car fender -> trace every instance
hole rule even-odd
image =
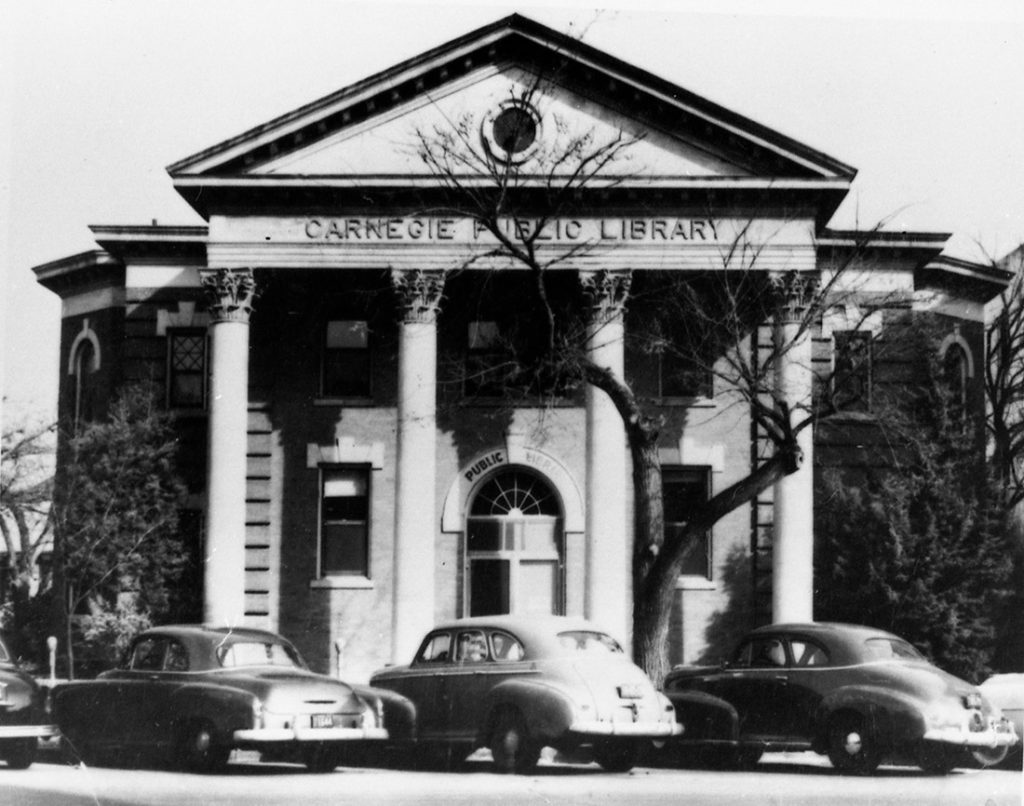
[[[852,711],[861,715],[870,726],[874,739],[883,747],[892,748],[915,741],[924,735],[925,723],[920,704],[914,699],[899,692],[873,685],[844,686],[828,694],[821,702],[815,712],[815,733],[814,742],[816,747],[825,747],[827,743],[827,727],[833,715],[842,711]]]
[[[407,741],[415,738],[417,714],[416,706],[410,699],[396,692],[381,688],[349,684],[353,691],[364,701],[372,705],[378,700],[382,705],[384,721],[383,727],[387,729],[391,740],[398,741]]]
[[[174,692],[169,701],[169,710],[174,716],[175,725],[184,725],[193,720],[202,719],[211,722],[218,733],[224,737],[230,737],[235,730],[252,728],[254,724],[254,705],[259,698],[253,693],[240,688],[212,683],[186,683]]]
[[[739,716],[735,707],[727,701],[706,692],[694,690],[674,690],[665,693],[675,710],[675,720],[685,727],[682,741],[697,741],[714,740],[739,741]]]
[[[478,743],[487,743],[490,717],[503,707],[515,707],[523,717],[530,733],[536,739],[553,740],[563,736],[575,721],[576,709],[570,695],[554,686],[534,680],[513,679],[501,682],[492,688],[486,696],[482,714],[481,734],[478,738]]]

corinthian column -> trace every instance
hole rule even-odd
[[[774,488],[772,557],[773,567],[772,590],[773,622],[809,621],[813,619],[813,430],[808,426],[796,437],[803,460],[795,471],[777,482]],[[788,403],[791,422],[805,416],[810,410],[812,390],[812,357],[810,333],[805,321],[808,307],[818,287],[818,276],[789,273],[772,276],[771,281],[780,301],[774,324],[775,349],[780,353],[775,366],[775,395]]]
[[[585,615],[601,625],[629,644],[631,635],[630,552],[626,502],[629,488],[625,434],[621,416],[605,392],[587,383],[585,394],[586,422],[586,574]],[[592,307],[588,327],[588,358],[598,365],[609,369],[621,379],[624,372],[624,311],[631,281],[630,271],[589,271],[580,273],[580,281]]]
[[[199,271],[211,319],[210,329],[212,360],[210,380],[206,529],[204,560],[204,620],[208,623],[240,625],[245,616],[245,540],[248,386],[249,320],[257,289],[252,270],[213,269]]]
[[[419,641],[434,623],[434,576],[436,523],[436,404],[437,334],[436,321],[444,285],[444,273],[437,271],[396,271],[392,271],[392,283],[398,297],[402,315],[399,339],[399,368],[397,422],[397,452],[392,634],[392,660],[399,663],[410,661]]]

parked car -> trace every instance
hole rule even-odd
[[[22,769],[29,767],[36,758],[39,739],[57,735],[57,727],[52,724],[46,711],[46,695],[31,676],[21,668],[5,643],[0,638],[0,756],[9,768]]]
[[[886,758],[910,760],[931,772],[944,772],[970,760],[971,752],[988,764],[998,763],[1017,739],[1013,727],[976,687],[934,667],[904,639],[880,630],[841,623],[776,624],[751,631],[740,643],[731,659],[720,667],[676,668],[667,675],[663,688],[688,730],[677,746],[684,756],[700,752],[733,764],[754,764],[765,751],[810,750],[827,755],[839,771],[869,774]]]
[[[1010,750],[1006,758],[1000,765],[1013,769],[1021,770],[1024,763],[1021,740],[1024,735],[1024,673],[995,674],[979,685],[979,689],[989,702],[1000,709],[1005,717],[1013,724],[1019,740]]]
[[[563,617],[531,617],[499,616],[469,618],[441,624],[427,634],[409,666],[382,669],[371,678],[371,685],[392,690],[412,700],[417,710],[415,738],[421,748],[450,750],[463,758],[479,747],[488,747],[499,772],[527,772],[535,766],[544,745],[570,752],[589,745],[597,762],[607,770],[626,771],[634,765],[641,746],[653,739],[665,739],[681,732],[668,699],[658,692],[640,668],[633,664],[613,638],[586,620]]]
[[[70,752],[91,764],[111,756],[113,751],[156,752],[193,771],[211,771],[224,767],[233,748],[259,749],[262,759],[299,758],[312,771],[328,771],[343,763],[345,748],[356,742],[387,740],[386,711],[407,710],[406,722],[411,719],[411,707],[389,693],[353,686],[331,677],[311,672],[292,643],[273,633],[257,629],[168,626],[146,630],[133,641],[121,666],[91,681],[73,682],[56,687],[53,698],[54,715]]]

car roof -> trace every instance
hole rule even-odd
[[[270,631],[257,628],[237,626],[197,624],[173,624],[153,627],[146,630],[139,635],[150,635],[154,634],[169,635],[175,635],[181,637],[194,637],[218,635],[224,637],[259,640],[272,640],[276,641],[285,640],[280,636]]]
[[[512,615],[479,616],[454,619],[438,623],[428,634],[440,631],[472,628],[504,630],[514,635],[524,643],[529,655],[540,656],[558,653],[563,649],[554,638],[560,633],[570,631],[580,631],[610,634],[600,626],[583,618],[568,616],[544,615]]]
[[[833,622],[786,622],[766,625],[755,629],[747,634],[748,638],[763,635],[795,634],[818,639],[827,646],[833,654],[833,663],[854,663],[863,662],[865,658],[865,641],[874,638],[881,638],[905,642],[905,640],[894,634],[878,628],[861,625]]]

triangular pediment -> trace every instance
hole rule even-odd
[[[465,124],[464,136],[478,146],[501,103],[526,95],[537,114],[539,144],[556,147],[554,140],[587,134],[599,145],[620,137],[636,141],[604,173],[637,181],[750,179],[849,184],[855,170],[832,158],[569,37],[516,15],[471,33],[168,167],[180,192],[199,206],[195,189],[261,183],[317,177],[397,187],[405,180],[416,185],[434,174],[418,154],[418,136]],[[530,173],[528,159],[520,170]]]

